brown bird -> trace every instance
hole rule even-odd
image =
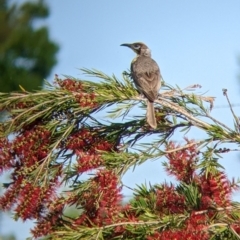
[[[153,102],[158,98],[158,93],[161,86],[161,75],[160,70],[158,65],[151,57],[151,51],[145,44],[140,42],[129,44],[121,44],[121,46],[125,46],[131,48],[137,55],[131,63],[131,75],[138,90],[148,99],[147,106],[147,113],[146,115],[148,124],[155,129],[157,126],[156,118],[155,115]]]

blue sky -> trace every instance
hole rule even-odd
[[[140,0],[136,1],[118,0],[112,1],[108,0],[96,1],[91,0],[85,1],[66,1],[52,0],[47,1],[51,12],[50,17],[43,23],[49,27],[51,38],[60,44],[60,50],[58,56],[58,63],[47,80],[52,81],[55,73],[59,75],[64,74],[79,78],[85,78],[78,68],[95,68],[111,75],[113,73],[120,78],[122,72],[128,69],[134,53],[128,49],[120,46],[120,44],[141,41],[147,44],[152,51],[152,56],[159,64],[164,80],[172,85],[177,85],[183,88],[193,84],[200,84],[203,88],[197,92],[216,97],[215,106],[226,106],[227,102],[222,93],[222,88],[227,88],[230,100],[235,104],[240,103],[239,98],[240,87],[237,76],[240,72],[240,66],[237,61],[240,51],[240,0],[225,1],[213,0],[209,1],[205,0],[198,1],[174,0],[165,1],[159,0],[146,1]],[[162,173],[161,160],[148,163],[125,176],[124,180],[127,185],[133,186],[142,182],[159,183],[168,178]],[[239,175],[240,162],[238,160],[238,153],[229,153],[221,161],[230,177]],[[4,217],[4,233],[14,230],[18,233],[18,240],[25,239],[28,235],[29,224],[15,223]],[[229,108],[215,108],[211,113],[220,120],[230,126],[234,124]],[[234,108],[236,114],[240,117],[239,108]],[[235,198],[240,200],[240,195],[236,193]],[[201,135],[189,136],[199,139]],[[125,190],[126,195],[131,194]]]

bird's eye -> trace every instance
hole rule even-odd
[[[135,44],[134,47],[136,49],[140,49],[140,45],[139,44]]]

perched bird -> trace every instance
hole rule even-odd
[[[129,44],[121,44],[121,46],[125,46],[131,48],[137,55],[131,63],[131,75],[136,86],[139,91],[148,99],[147,106],[147,115],[146,113],[148,123],[152,128],[156,128],[157,126],[153,102],[157,99],[159,90],[161,86],[161,75],[160,70],[158,65],[151,57],[151,51],[145,44],[140,42]]]

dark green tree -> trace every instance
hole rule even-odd
[[[18,90],[20,85],[26,90],[30,91],[39,87],[42,85],[43,81],[49,74],[52,68],[56,63],[56,54],[59,48],[58,48],[57,44],[50,40],[48,30],[46,26],[36,27],[36,20],[45,18],[49,15],[49,11],[43,0],[39,0],[34,2],[26,2],[20,5],[16,3],[10,4],[10,0],[0,0],[0,26],[1,24],[0,33],[0,86],[1,92],[6,92]]]

